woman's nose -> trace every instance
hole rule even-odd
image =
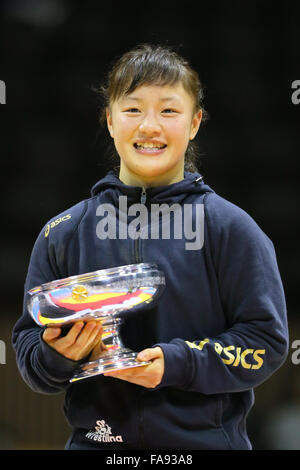
[[[148,114],[140,124],[139,129],[140,132],[145,135],[157,135],[161,133],[161,129],[160,125],[157,120],[154,116],[149,116]]]

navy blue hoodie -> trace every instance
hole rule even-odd
[[[200,174],[186,172],[182,181],[167,186],[143,188],[124,185],[112,171],[92,188],[91,197],[75,205],[46,223],[34,245],[26,278],[23,313],[13,329],[12,339],[20,372],[27,384],[35,391],[48,394],[66,391],[65,414],[73,430],[66,449],[241,449],[251,449],[246,429],[246,417],[254,402],[253,388],[262,383],[276,371],[286,359],[288,347],[288,334],[285,299],[272,242],[245,211],[216,194],[203,180]],[[141,262],[154,262],[165,273],[166,287],[157,304],[146,311],[127,319],[122,328],[122,338],[126,346],[136,351],[158,345],[164,350],[165,370],[161,383],[153,390],[110,377],[99,376],[70,384],[69,380],[78,366],[77,362],[63,357],[41,339],[41,330],[31,319],[26,306],[28,290],[43,283],[73,275]],[[179,237],[172,223],[169,237],[162,236],[161,216],[158,221],[159,236],[151,236],[150,224],[155,224],[150,216],[153,204],[173,206],[192,224],[193,232],[184,229]],[[140,236],[118,237],[120,225],[116,223],[116,237],[103,237],[101,231],[109,217],[128,226],[134,219],[135,203],[144,203],[149,217],[142,224]],[[127,214],[120,205],[121,196],[126,196]],[[171,221],[175,221],[176,210],[170,212]],[[192,244],[190,233],[197,234]]]

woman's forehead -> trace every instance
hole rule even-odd
[[[156,99],[163,102],[180,101],[189,97],[189,95],[184,88],[181,82],[179,82],[173,85],[158,85],[144,84],[137,87],[129,93],[124,93],[120,98],[123,102],[124,100],[128,101],[137,102],[150,98]]]

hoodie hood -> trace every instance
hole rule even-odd
[[[168,203],[166,202],[178,203],[182,202],[186,197],[192,194],[203,194],[207,192],[214,192],[209,186],[204,183],[203,176],[199,173],[184,172],[184,179],[178,182],[168,185],[152,187],[146,188],[145,193],[146,198],[152,202],[159,203]],[[109,192],[112,198],[116,202],[121,195],[127,195],[128,201],[133,203],[140,202],[143,189],[142,187],[125,185],[118,177],[113,170],[110,170],[105,177],[100,180],[92,187],[91,192],[92,197],[105,191]]]

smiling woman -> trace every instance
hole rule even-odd
[[[269,378],[286,360],[288,349],[288,330],[284,292],[272,242],[245,211],[216,194],[199,173],[186,171],[190,146],[206,113],[202,106],[202,89],[197,74],[176,54],[165,48],[147,45],[126,53],[117,63],[109,77],[108,86],[104,88],[106,99],[103,115],[121,163],[118,175],[111,170],[92,187],[91,196],[52,219],[65,221],[46,231],[42,229],[33,249],[25,286],[24,311],[13,332],[13,342],[20,372],[31,388],[44,394],[66,390],[65,413],[73,430],[65,449],[133,450],[138,449],[216,450],[227,449],[251,449],[245,422],[253,403],[253,389]],[[80,364],[106,353],[98,350],[102,334],[93,322],[77,323],[63,336],[57,328],[46,328],[42,335],[27,310],[28,292],[34,287],[56,279],[136,263],[155,263],[165,275],[166,287],[157,304],[142,312],[140,317],[127,319],[120,333],[125,347],[138,351],[137,360],[150,364],[108,372],[82,384],[70,383],[70,379]]]
[[[187,110],[193,115],[202,112],[198,118],[202,123],[208,119],[208,114],[203,105],[204,97],[203,86],[196,71],[191,68],[187,61],[172,50],[161,46],[152,46],[148,44],[142,44],[124,54],[115,64],[107,77],[106,84],[100,87],[98,91],[103,101],[102,111],[100,115],[100,123],[106,126],[107,118],[111,118],[113,104],[122,105],[122,111],[128,116],[135,118],[142,113],[141,105],[145,105],[145,95],[147,88],[149,92],[147,98],[151,98],[151,93],[157,91],[155,87],[161,87],[164,92],[159,98],[160,102],[158,108],[160,115],[172,119],[182,111],[182,101],[191,101],[191,109]],[[188,142],[184,151],[184,169],[188,171],[197,171],[197,160],[199,156],[199,151],[193,136]],[[168,145],[153,136],[148,143],[147,136],[139,141],[145,144],[159,144]],[[142,129],[148,129],[147,121],[143,123]],[[141,96],[139,88],[145,91]],[[119,159],[118,148],[115,155]],[[157,99],[157,95],[152,98]]]
[[[134,95],[126,95],[110,103],[106,111],[107,123],[109,131],[121,160],[120,173],[120,179],[126,184],[138,185],[142,181],[144,186],[170,184],[180,181],[184,176],[184,168],[185,154],[189,141],[193,140],[198,131],[202,116],[202,109],[195,110],[195,103],[193,97],[184,89],[183,84],[179,83],[174,85],[143,85],[134,90]],[[133,99],[137,103],[135,108],[129,107]]]

